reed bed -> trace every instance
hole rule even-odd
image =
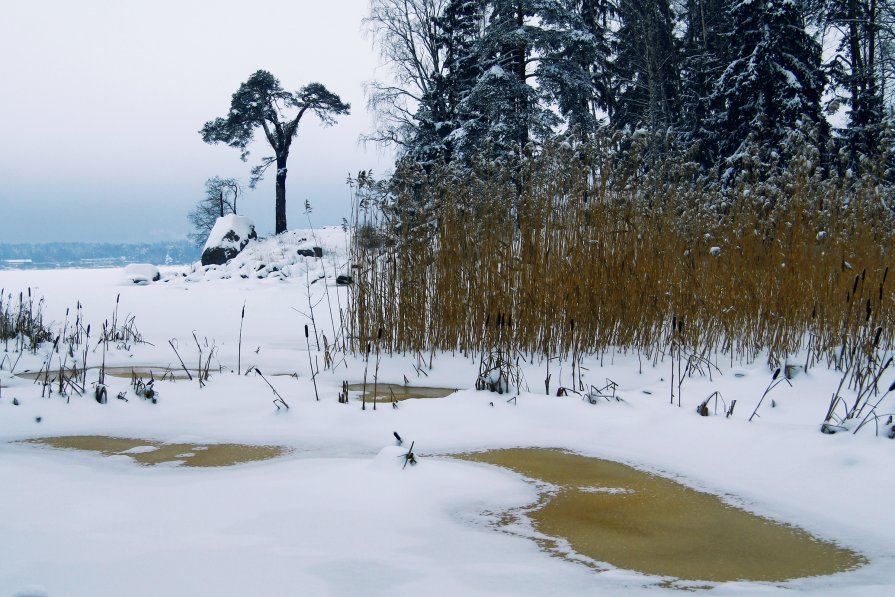
[[[10,352],[10,340],[13,352],[21,352],[27,350],[34,352],[41,343],[52,340],[52,334],[47,324],[44,320],[43,309],[43,298],[36,300],[32,295],[30,286],[26,293],[20,292],[17,299],[0,288],[0,343],[2,343],[4,352]]]
[[[725,187],[694,175],[683,160],[650,164],[599,157],[604,154],[563,144],[547,149],[519,171],[485,163],[460,176],[446,168],[397,174],[388,189],[359,180],[352,255],[354,274],[350,324],[355,350],[368,351],[371,343],[383,351],[428,354],[441,351],[482,354],[496,348],[512,354],[566,358],[584,354],[602,354],[612,347],[657,360],[678,346],[696,355],[752,360],[765,353],[774,367],[806,347],[808,367],[821,360],[838,367],[850,351],[842,348],[857,339],[875,335],[878,350],[891,350],[893,329],[893,217],[884,200],[891,191],[870,174],[862,178],[824,176],[803,159],[774,176]]]

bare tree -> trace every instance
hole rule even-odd
[[[436,79],[445,74],[445,65],[440,43],[437,19],[443,12],[449,0],[371,0],[370,15],[363,22],[394,76],[392,82],[374,81],[367,84],[368,106],[376,117],[376,130],[365,137],[366,141],[406,148],[408,139],[414,138],[419,124],[416,118],[416,107],[431,90]]]
[[[189,213],[188,218],[193,227],[193,231],[187,235],[191,241],[198,245],[204,244],[217,219],[230,213],[237,214],[237,199],[242,191],[242,187],[237,179],[216,176],[205,180],[205,195]]]

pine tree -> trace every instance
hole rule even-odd
[[[485,32],[477,48],[477,56],[482,72],[464,103],[464,111],[469,119],[464,123],[462,143],[468,155],[488,146],[498,155],[521,157],[531,136],[539,133],[538,103],[535,89],[528,84],[531,75],[528,60],[535,44],[535,36],[530,21],[535,14],[532,0],[495,0],[491,3]]]
[[[833,81],[846,90],[847,95],[845,99],[850,109],[848,125],[844,135],[852,167],[858,166],[862,157],[876,156],[884,119],[884,111],[881,87],[883,76],[877,69],[877,62],[880,57],[882,22],[892,9],[884,0],[806,0],[813,8],[815,20],[838,31],[841,35],[841,41],[830,67]]]
[[[529,143],[546,140],[563,122],[587,132],[594,131],[596,121],[594,106],[608,106],[608,95],[593,84],[595,79],[603,81],[608,50],[605,43],[605,31],[597,29],[601,1],[561,0],[492,0],[488,6],[484,34],[476,45],[476,58],[481,69],[475,84],[463,102],[462,110],[466,119],[460,132],[466,155],[489,146],[497,155],[520,158],[530,151]],[[593,18],[589,26],[585,16]]]
[[[679,76],[679,45],[673,34],[674,26],[674,16],[668,0],[619,0],[618,11],[620,24],[615,41],[616,58],[614,67],[613,82],[616,105],[612,120],[617,127],[645,128],[653,132],[673,126],[677,118],[680,83]]]
[[[804,18],[795,0],[728,0],[728,17],[732,28],[725,37],[731,52],[731,60],[719,80],[712,97],[720,109],[710,123],[716,133],[720,161],[733,168],[748,153],[750,144],[765,149],[773,159],[777,159],[788,131],[821,121],[820,100],[825,80],[820,69],[821,50],[819,44],[806,32]]]
[[[485,4],[483,0],[449,0],[443,10],[429,25],[434,31],[434,37],[442,66],[441,70],[432,74],[428,91],[423,94],[414,117],[417,125],[404,158],[412,162],[427,167],[439,161],[451,162],[456,153],[456,133],[462,126],[465,119],[462,113],[462,105],[472,89],[480,72],[477,56],[477,44],[481,35]]]
[[[199,132],[205,142],[210,144],[223,143],[240,150],[242,159],[246,160],[256,132],[261,130],[275,155],[264,158],[252,171],[251,188],[271,165],[276,165],[275,198],[275,232],[279,234],[287,230],[286,209],[286,190],[287,164],[293,142],[298,133],[300,123],[306,114],[313,113],[326,126],[334,124],[337,116],[349,114],[350,106],[320,83],[309,83],[295,92],[284,91],[279,80],[267,71],[259,70],[252,74],[232,95],[230,109],[226,117],[219,117],[206,123]]]
[[[724,69],[725,46],[724,35],[728,26],[723,0],[687,0],[683,17],[685,29],[682,52],[680,109],[681,115],[679,128],[683,134],[684,145],[699,144],[699,159],[704,167],[712,165],[717,155],[717,149],[710,144],[713,136],[707,124],[717,110],[711,100],[713,88]]]
[[[611,112],[612,100],[610,85],[611,53],[608,21],[614,9],[608,0],[566,0],[552,5],[552,11],[541,15],[542,20],[552,26],[554,34],[547,38],[548,44],[541,51],[542,56],[537,75],[548,101],[556,105],[566,124],[585,136],[594,134],[602,113]]]

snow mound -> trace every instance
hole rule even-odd
[[[406,459],[405,456],[408,452],[407,448],[393,445],[384,447],[377,455],[373,462],[374,468],[387,470],[404,468]]]
[[[267,279],[275,281],[292,281],[303,284],[315,284],[324,282],[334,284],[337,276],[348,273],[348,236],[341,227],[334,226],[313,230],[291,230],[275,236],[249,241],[239,253],[223,264],[196,265],[184,276],[187,282],[234,279]]]
[[[159,270],[156,266],[149,264],[129,264],[123,270],[123,284],[147,285],[151,282],[157,281],[161,278]]]

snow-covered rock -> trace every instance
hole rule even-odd
[[[317,246],[313,246],[309,248],[301,248],[297,249],[298,255],[306,257],[314,257],[319,258],[323,256],[323,252],[321,247]]]
[[[161,278],[159,270],[156,266],[149,264],[128,264],[123,271],[123,283],[128,284],[145,285],[151,282],[157,281]]]
[[[231,214],[218,218],[210,233],[202,252],[201,261],[202,265],[222,265],[240,253],[249,241],[257,238],[253,222],[248,217]]]
[[[291,230],[274,236],[256,239],[249,243],[235,256],[223,264],[199,265],[183,275],[185,281],[265,279],[272,281],[292,281],[302,284],[318,284],[325,278],[328,284],[335,284],[335,276],[347,269],[349,236],[341,227],[330,226],[312,230]],[[168,281],[163,273],[163,281]]]

